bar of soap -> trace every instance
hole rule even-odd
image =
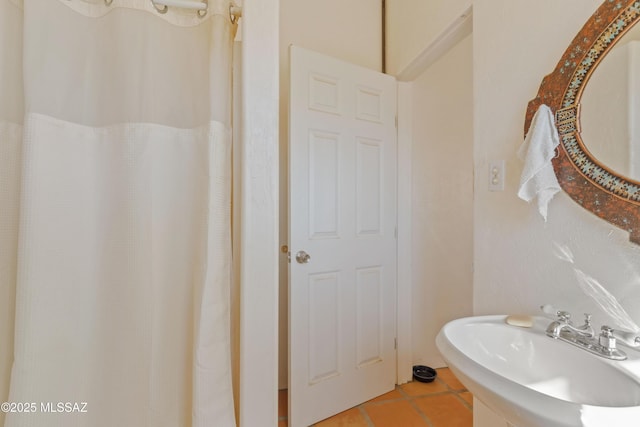
[[[506,317],[506,323],[510,325],[526,328],[529,328],[533,326],[533,317],[526,315],[510,315]]]

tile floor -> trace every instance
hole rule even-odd
[[[431,383],[412,382],[398,386],[392,391],[318,423],[313,427],[472,427],[473,397],[457,379],[448,368],[437,369],[438,373],[436,380]],[[279,418],[278,427],[287,427],[287,391],[282,389],[279,393]]]

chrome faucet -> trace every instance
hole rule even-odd
[[[558,318],[549,325],[546,330],[547,335],[553,338],[560,338],[564,331],[569,334],[576,334],[583,337],[590,338],[595,337],[595,332],[591,324],[591,314],[585,313],[585,323],[580,326],[574,326],[570,319],[571,319],[571,313],[564,311],[558,311],[557,316]]]
[[[553,311],[558,318],[551,322],[546,330],[546,335],[552,338],[564,341],[599,356],[615,360],[625,360],[627,357],[625,353],[617,349],[617,340],[634,347],[640,347],[640,336],[630,333],[622,331],[616,331],[607,326],[602,326],[600,335],[596,338],[595,332],[591,324],[591,314],[585,314],[585,323],[580,326],[575,326],[571,321],[571,314],[565,311]],[[545,313],[550,314],[546,306],[540,307]]]

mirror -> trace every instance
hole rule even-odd
[[[595,112],[589,111],[586,118],[581,111],[583,92],[603,60],[626,34],[630,32],[640,18],[640,0],[605,0],[574,38],[553,72],[544,78],[536,97],[529,102],[525,122],[525,133],[527,132],[533,116],[541,104],[547,104],[555,114],[560,143],[557,157],[553,159],[554,170],[562,189],[581,206],[601,218],[629,232],[631,241],[640,245],[640,181],[627,177],[633,172],[623,170],[623,166],[609,165],[605,153],[612,151],[613,139],[619,139],[618,130],[601,138],[597,135],[582,134],[581,125],[602,133],[602,126],[612,129],[619,124],[602,125],[593,122],[593,116],[606,116],[601,113],[600,99],[595,94],[591,101],[587,98],[588,109],[595,108]],[[614,121],[620,121],[619,114],[612,114]],[[598,156],[591,153],[599,151],[598,145],[603,145]],[[628,97],[629,90],[618,96]],[[623,153],[617,157],[632,157]],[[594,92],[598,91],[597,82],[594,86]],[[623,146],[629,143],[622,140]]]
[[[615,171],[633,180],[640,181],[640,24],[631,28],[616,44],[594,70],[588,83],[585,87],[580,105],[581,137],[590,153],[603,164]]]

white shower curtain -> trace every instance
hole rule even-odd
[[[230,147],[231,51],[235,27],[229,20],[229,0],[209,0],[207,16],[172,7],[161,15],[149,0],[0,0],[0,402],[9,402],[0,413],[0,426],[9,427],[225,427],[235,425],[231,382],[229,308],[230,264]]]

